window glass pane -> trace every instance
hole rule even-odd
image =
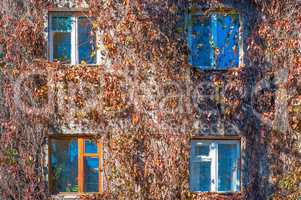
[[[0,58],[1,60],[4,56],[3,45],[0,44]]]
[[[210,20],[207,16],[199,15],[192,15],[191,24],[192,28],[191,39],[190,37],[191,42],[190,47],[191,64],[194,66],[210,67],[211,65],[211,53],[210,36],[211,38],[210,29],[210,24],[211,26]]]
[[[98,192],[99,182],[98,184],[99,176],[99,162],[98,158],[86,157],[85,156],[84,166],[85,170],[84,171],[84,187],[85,192]]]
[[[204,156],[208,156],[209,154],[209,145],[196,145],[195,148],[195,152],[196,156],[200,156],[198,155]]]
[[[53,59],[58,61],[62,61],[70,63],[71,57],[71,33],[65,32],[54,32],[53,35]]]
[[[51,172],[52,172],[51,176],[53,183],[52,187],[55,193],[62,192],[77,192],[78,190],[77,176],[78,170],[78,144],[76,139],[65,140],[51,139]]]
[[[97,143],[93,140],[86,139],[85,142],[85,153],[97,153]]]
[[[211,181],[211,162],[193,162],[192,164],[191,162],[190,179],[190,185],[191,191],[199,191],[203,192],[210,191]]]
[[[57,32],[71,32],[72,28],[72,20],[71,16],[54,16],[52,17],[52,21],[51,28],[52,26],[52,31]]]
[[[95,33],[93,33],[92,28],[91,19],[86,17],[79,17],[78,22],[78,47],[79,63],[86,62],[84,63],[92,64],[96,63],[96,48],[95,44],[96,40]]]
[[[238,144],[218,144],[218,191],[239,191],[240,184],[239,177],[240,179],[239,168],[239,158],[240,156],[238,152],[237,153]]]
[[[217,46],[218,50],[215,55],[216,56],[216,63],[218,68],[225,68],[229,67],[238,66],[239,62],[239,16],[236,14],[231,14],[224,15],[220,14],[216,16],[217,24]]]

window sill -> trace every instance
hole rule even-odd
[[[51,7],[53,8],[49,8],[48,11],[51,12],[87,12],[90,10],[87,8],[79,8],[73,7],[75,8],[60,7]]]
[[[228,191],[222,192],[224,191],[216,192],[211,192],[207,191],[209,192],[199,191],[189,191],[192,193],[196,193],[197,194],[201,193],[216,194],[224,194],[222,195],[227,194],[231,195],[234,194],[240,194],[241,192],[242,191],[232,192],[230,191],[226,192]]]
[[[52,195],[51,194],[51,199],[56,200],[79,200],[80,198],[80,194],[76,193],[78,194],[70,193],[66,194],[68,193],[58,193],[60,194]]]
[[[191,191],[192,194],[197,195],[205,195],[220,196],[233,196],[242,195],[242,192],[241,191],[235,192],[211,192]]]
[[[192,66],[193,69],[200,71],[211,71],[215,72],[214,71],[218,72],[229,71],[236,71],[241,69],[243,67],[241,66],[236,66],[225,68],[215,68],[211,67],[199,66]]]
[[[49,61],[52,63],[53,63],[64,66],[65,67],[79,67],[81,66],[94,67],[102,66],[104,64],[74,64],[59,62],[53,61]]]
[[[83,193],[77,192],[63,192],[56,194],[52,194],[51,196],[53,200],[79,200],[82,195],[92,195],[101,194],[98,192],[81,192]]]

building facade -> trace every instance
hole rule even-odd
[[[30,124],[37,146],[32,153],[38,156],[32,161],[36,167],[32,169],[41,178],[32,180],[39,185],[28,189],[30,195],[26,199],[184,199],[252,199],[256,200],[279,199],[296,199],[299,194],[300,172],[299,132],[300,120],[298,113],[299,105],[298,72],[293,71],[290,65],[298,53],[287,50],[286,62],[282,63],[269,45],[269,33],[265,25],[271,17],[264,3],[252,1],[124,1],[71,1],[23,3],[14,3],[15,9],[27,10],[25,21],[40,22],[38,30],[45,30],[39,34],[30,32],[29,28],[23,31],[44,42],[18,41],[25,50],[22,55],[32,54],[28,49],[41,49],[40,57],[19,57],[20,62],[12,61],[18,67],[26,65],[26,69],[14,81],[14,103],[21,117],[16,126],[25,133],[19,138],[27,138],[24,124]],[[35,89],[32,93],[38,100],[24,97],[23,84],[28,78],[32,81]],[[17,165],[22,166],[21,151],[16,143]],[[4,199],[18,199],[2,188]],[[3,57],[7,58],[9,45],[5,44]],[[31,179],[23,178],[23,185],[29,185]],[[299,37],[287,31],[287,37]],[[295,81],[292,85],[288,85],[292,76]],[[301,7],[296,4],[295,13]],[[285,35],[285,23],[281,30]],[[289,16],[284,13],[279,18]],[[31,117],[34,112],[37,116]]]

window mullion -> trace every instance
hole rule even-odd
[[[84,139],[82,138],[78,138],[78,182],[79,192],[84,192]]]
[[[187,41],[188,39],[188,45],[190,52],[194,51],[192,49],[192,29],[193,27],[192,16],[190,13],[188,16],[188,19],[186,23],[187,23],[188,31],[188,36]],[[190,53],[189,52],[188,59],[188,63],[194,64],[193,63],[192,54]],[[188,23],[189,21],[189,25]]]
[[[53,38],[52,23],[52,17],[50,14],[49,19],[49,23],[48,30],[49,28],[48,35],[49,33],[48,38],[49,38],[48,42],[49,50],[49,56],[48,54],[50,61],[53,61]]]
[[[72,23],[73,21],[72,25],[71,38],[71,64],[78,64],[77,48],[78,44],[77,43],[77,17],[75,16],[72,17]]]
[[[216,143],[212,142],[214,143],[211,143],[210,148],[211,166],[211,192],[216,192],[216,175],[217,177],[216,172]]]
[[[242,65],[243,63],[243,57],[244,53],[243,48],[242,30],[240,29],[242,28],[241,19],[239,15],[239,21],[238,36],[238,46],[239,50],[238,52],[239,60],[238,67]]]
[[[98,181],[99,187],[99,192],[102,192],[102,187],[103,189],[102,182],[102,176],[103,178],[102,173],[102,146],[100,141],[98,139],[97,143],[98,159],[99,166],[98,167],[99,171],[98,169],[99,177],[98,175],[99,179]]]
[[[101,52],[103,47],[102,38],[102,32],[98,29],[97,28],[96,35],[96,39],[95,43],[96,51],[96,64],[99,64],[104,62],[104,60],[102,58]]]
[[[217,67],[216,59],[218,59],[215,56],[215,48],[217,48],[217,14],[212,14],[210,18],[211,22],[211,39],[212,41],[210,51],[211,67]]]

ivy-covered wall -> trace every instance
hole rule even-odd
[[[31,1],[3,0],[0,6],[0,41],[3,46],[4,56],[0,61],[1,71],[1,90],[0,199],[46,199],[50,197],[47,182],[47,146],[49,134],[92,134],[101,139],[105,149],[104,163],[105,191],[98,195],[82,195],[83,199],[245,199],[251,200],[282,199],[298,200],[300,194],[301,167],[300,162],[300,134],[301,76],[300,34],[301,26],[300,3],[292,0],[248,1],[226,0],[198,1],[172,0],[164,1],[150,0],[146,1],[126,0],[55,1],[37,0]],[[189,24],[185,19],[189,13],[204,9],[232,7],[239,12],[243,26],[242,30],[243,67],[221,71],[216,70],[206,71],[193,68],[188,63],[187,30]],[[189,161],[190,141],[201,136],[226,138],[235,135],[240,136],[242,141],[242,173],[243,185],[242,192],[237,194],[193,193],[189,191]],[[96,18],[93,25],[101,31],[104,59],[108,61],[93,67],[85,65],[71,66],[47,61],[47,12],[58,8],[69,8]],[[87,10],[77,9],[83,7]]]

